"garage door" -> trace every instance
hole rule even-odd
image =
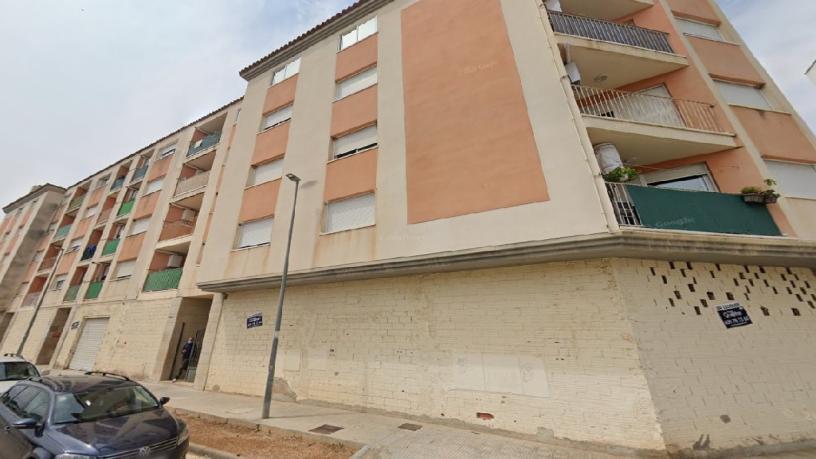
[[[86,371],[93,370],[96,358],[102,343],[107,327],[109,318],[96,318],[86,320],[69,367],[70,369]]]

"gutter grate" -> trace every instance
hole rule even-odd
[[[400,429],[412,431],[417,431],[421,429],[423,427],[420,425],[408,423],[405,423],[397,427]]]
[[[343,427],[334,426],[332,425],[325,424],[316,428],[309,430],[311,432],[321,434],[329,435],[343,429]]]

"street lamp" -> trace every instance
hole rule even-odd
[[[268,419],[269,415],[275,371],[275,366],[281,326],[289,263],[289,258],[295,218],[298,192],[301,179],[295,175],[290,173],[285,176],[295,184],[295,190],[286,248],[278,304],[273,337],[272,348],[268,368],[268,373],[265,390],[262,412],[262,419]]]

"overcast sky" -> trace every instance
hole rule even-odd
[[[49,181],[66,187],[243,94],[245,83],[238,75],[238,70],[348,5],[351,0],[0,0],[0,128],[0,207],[26,193],[31,186]],[[816,56],[816,0],[718,0],[761,60],[812,127],[816,125],[816,88],[802,74]]]

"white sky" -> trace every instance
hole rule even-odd
[[[0,207],[26,193],[32,186],[46,181],[66,187],[243,94],[246,82],[237,75],[240,69],[353,2],[347,0],[0,0],[0,147]],[[816,87],[802,75],[816,55],[816,0],[718,0],[754,51],[809,123],[816,127]]]

